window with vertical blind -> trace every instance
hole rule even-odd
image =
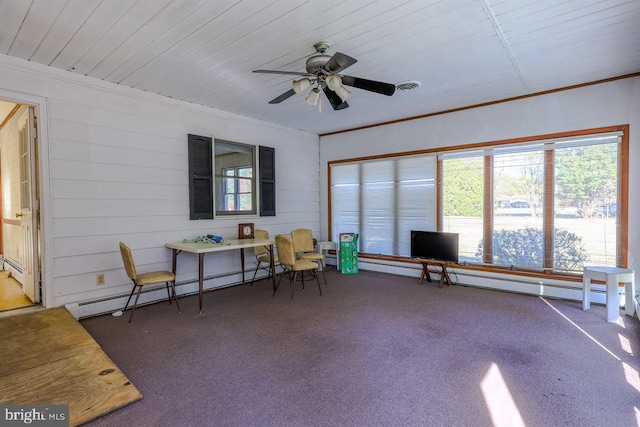
[[[563,272],[581,272],[585,265],[626,266],[627,246],[628,146],[627,125],[592,131],[578,131],[546,138],[498,142],[428,152],[404,156],[400,153],[389,158],[335,163],[330,165],[331,228],[334,240],[342,232],[360,232],[360,253],[408,256],[410,249],[410,230],[432,230],[459,233],[459,260],[466,263],[501,266],[514,270],[529,270]]]
[[[378,255],[397,255],[410,256],[410,230],[425,230],[434,229],[436,222],[436,155],[420,155],[385,159],[366,160],[350,163],[331,163],[331,231],[335,240],[342,232],[354,232],[359,234],[359,252]]]

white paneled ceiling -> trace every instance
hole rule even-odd
[[[422,115],[640,72],[640,0],[197,0],[0,0],[0,52],[74,73],[319,134]],[[251,73],[257,69],[304,72],[306,58],[314,52],[313,44],[324,39],[332,45],[328,53],[342,52],[359,60],[342,73],[394,84],[415,79],[423,84],[417,89],[386,96],[354,88],[346,109],[336,112],[322,95],[322,113],[304,102],[305,94],[295,95],[279,104],[270,105],[268,101],[289,90],[296,76]]]

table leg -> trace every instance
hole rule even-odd
[[[445,265],[442,265],[442,274],[444,278],[444,279],[448,286],[451,286],[452,284],[447,268],[447,264],[443,264]]]
[[[422,270],[420,279],[419,284],[422,284],[424,280],[425,276],[426,277],[428,282],[431,282],[431,279],[430,274],[428,268],[428,263],[424,262],[422,264]]]
[[[619,298],[618,289],[617,276],[612,274],[607,274],[606,293],[606,300],[607,322],[616,322],[619,318],[620,305]]]
[[[177,264],[177,256],[179,252],[177,249],[172,249],[172,271],[174,275],[176,274]]]
[[[583,310],[589,310],[590,308],[590,294],[591,280],[588,272],[584,270],[583,275]]]
[[[635,313],[635,300],[634,302],[636,292],[635,291],[635,273],[631,274],[630,282],[625,283],[625,314],[633,317]]]
[[[241,248],[240,250],[241,260],[242,278],[242,282],[244,286],[245,283],[245,257],[244,248]]]
[[[176,283],[175,277],[176,279],[177,263],[177,258],[178,254],[182,251],[176,249],[172,249],[172,273],[174,274],[173,291],[173,298],[175,299],[176,303],[177,304],[178,304],[178,300],[176,286],[175,287]],[[179,310],[179,305],[178,308]]]
[[[202,314],[203,292],[203,271],[204,257],[204,253],[200,253],[198,254],[199,260],[199,274],[198,278],[199,284],[199,310],[200,314]]]

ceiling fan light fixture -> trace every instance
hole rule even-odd
[[[305,99],[305,102],[310,105],[314,106],[318,104],[320,97],[319,89],[318,88],[314,88]]]
[[[343,86],[341,86],[334,91],[340,98],[343,102],[345,102],[351,94],[351,91],[350,91]]]
[[[301,93],[311,85],[311,81],[307,78],[303,78],[298,80],[294,80],[292,84],[293,88],[297,95]]]
[[[305,99],[306,104],[317,106],[321,112],[321,103],[320,90],[324,93],[334,110],[341,110],[350,107],[346,100],[352,94],[346,87],[350,86],[359,89],[388,96],[393,95],[396,90],[396,85],[388,83],[340,74],[343,70],[355,64],[357,60],[351,56],[338,52],[332,55],[326,54],[331,44],[321,41],[314,45],[316,53],[308,57],[306,63],[306,73],[295,71],[263,70],[253,70],[254,73],[273,74],[295,75],[298,80],[293,81],[290,89],[270,101],[269,104],[279,104],[296,94],[300,94],[309,87],[315,86],[308,94]],[[398,89],[405,89],[401,85]]]
[[[328,88],[335,92],[340,88],[342,87],[342,80],[340,76],[336,75],[331,75],[327,77],[325,81],[326,81]]]

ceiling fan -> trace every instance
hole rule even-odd
[[[356,59],[345,54],[338,52],[331,56],[327,54],[330,44],[324,40],[314,44],[316,52],[309,57],[306,62],[306,72],[267,70],[254,70],[253,73],[280,74],[303,76],[300,80],[294,80],[292,84],[293,88],[271,100],[268,104],[277,104],[296,94],[300,94],[309,87],[314,86],[304,101],[311,105],[318,105],[320,100],[320,91],[324,92],[334,110],[340,110],[350,107],[346,101],[351,93],[345,86],[349,86],[389,96],[394,94],[396,87],[392,84],[339,74],[343,70],[356,63]]]

